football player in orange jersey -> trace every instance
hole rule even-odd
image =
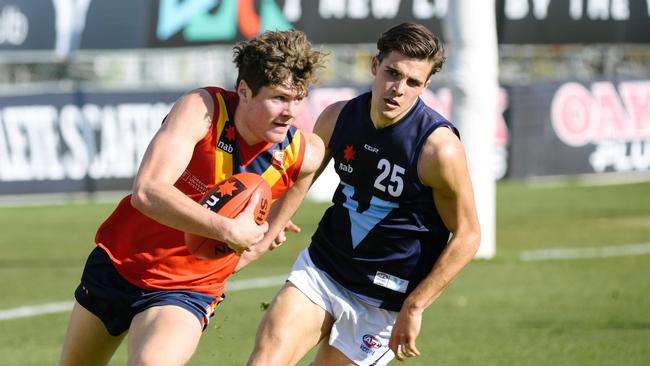
[[[59,365],[106,365],[128,331],[128,365],[183,365],[190,359],[215,307],[223,298],[225,282],[230,274],[282,240],[290,217],[303,199],[324,154],[323,142],[316,135],[298,130],[293,125],[309,86],[314,81],[316,70],[321,66],[324,53],[313,50],[304,33],[293,30],[266,33],[234,46],[234,59],[238,72],[236,91],[208,87],[190,91],[177,101],[149,145],[133,184],[133,192],[122,200],[112,214],[99,228],[95,240],[97,245],[88,258],[79,286],[75,292],[76,299],[63,347]],[[250,172],[261,175],[271,186],[274,204],[267,222],[258,226],[253,219],[253,208],[259,197],[253,197],[246,208],[233,219],[221,217],[196,203],[213,184],[239,172]],[[206,260],[194,257],[188,251],[183,239],[184,231],[227,243],[230,249],[218,258]]]

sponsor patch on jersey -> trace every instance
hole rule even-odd
[[[364,352],[370,355],[373,355],[377,349],[381,348],[382,346],[380,339],[374,336],[369,334],[365,334],[362,338],[362,342],[360,346],[360,349]]]
[[[219,140],[217,144],[217,147],[222,150],[230,154],[232,154],[234,150],[233,145],[220,140]]]
[[[397,277],[380,271],[377,271],[373,281],[374,284],[396,291],[401,293],[405,293],[407,289],[409,281]]]
[[[364,144],[364,149],[368,150],[369,151],[374,153],[378,153],[379,151],[379,149],[373,146],[366,144]]]
[[[343,152],[344,154],[344,160],[349,163],[350,161],[355,160],[355,158],[356,150],[355,150],[353,145],[347,145]]]
[[[284,167],[285,156],[286,154],[284,150],[273,150],[272,155],[272,165],[279,169],[283,169]]]

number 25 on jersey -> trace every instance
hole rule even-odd
[[[374,183],[374,187],[381,191],[389,194],[394,197],[399,197],[403,190],[404,185],[403,180],[403,176],[405,172],[404,168],[396,164],[391,164],[387,159],[383,158],[378,162],[377,168],[380,172]]]

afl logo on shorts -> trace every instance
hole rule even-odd
[[[371,355],[375,353],[376,350],[382,346],[381,341],[376,337],[372,335],[367,334],[362,337],[363,344],[360,347],[362,351]]]

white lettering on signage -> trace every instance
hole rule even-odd
[[[413,0],[413,14],[415,18],[420,19],[443,18],[447,15],[448,9],[448,0]]]
[[[11,163],[11,157],[9,147],[7,143],[8,139],[4,131],[3,124],[3,118],[1,113],[0,116],[0,181],[6,180],[8,178],[3,175],[6,174],[5,169],[10,170],[6,168],[2,170],[2,167],[10,167]]]
[[[635,81],[633,82],[625,82],[620,84],[619,88],[626,110],[627,111],[635,129],[643,132],[644,136],[650,134],[650,81]]]
[[[378,19],[387,18],[391,19],[396,17],[399,10],[400,0],[320,0],[319,5],[319,15],[324,19],[334,18],[339,19],[347,18],[354,19],[368,19],[372,13],[373,17]]]
[[[150,139],[158,128],[162,119],[171,107],[167,104],[125,103],[114,106],[108,105],[102,107],[92,104],[87,104],[80,108],[74,105],[64,105],[59,112],[54,106],[47,105],[13,106],[0,109],[0,181],[55,180],[69,179],[80,180],[87,176],[94,179],[111,178],[130,178],[134,176]]]
[[[561,141],[570,146],[582,146],[588,143],[595,143],[605,141],[638,139],[642,140],[650,137],[650,81],[644,82],[623,82],[619,86],[621,100],[612,82],[603,82],[593,83],[590,90],[580,84],[572,82],[564,84],[556,91],[551,104],[551,120],[554,131]]]
[[[346,14],[346,0],[320,0],[319,3],[319,13],[322,18],[327,19],[333,18],[340,19],[344,18]]]
[[[530,10],[529,5],[529,0],[506,0],[504,8],[504,13],[507,18],[513,20],[517,20],[525,18],[529,14]],[[544,19],[547,17],[550,0],[532,0],[533,6],[533,14],[536,19]]]
[[[650,140],[637,140],[628,142],[620,141],[608,141],[597,144],[595,151],[590,154],[589,161],[595,172],[601,173],[610,168],[618,172],[624,172],[634,170],[642,171],[650,169]]]
[[[348,0],[348,17],[354,19],[364,19],[368,18],[369,12],[369,7],[368,0]]]
[[[577,20],[581,19],[583,15],[583,3],[582,5],[583,0],[570,0],[569,7],[569,14],[572,19]]]
[[[11,5],[3,7],[0,13],[0,45],[5,43],[13,45],[21,45],[27,37],[29,29],[29,24],[28,19],[24,13],[22,13],[18,7]]]
[[[505,17],[509,19],[514,20],[522,19],[526,17],[529,11],[529,5],[528,0],[506,0],[504,10]]]
[[[397,17],[400,9],[401,0],[320,0],[318,4],[319,15],[323,19],[369,19],[373,17],[377,19],[392,19]],[[630,19],[630,0],[573,0],[565,1],[555,0],[554,4],[561,7],[561,11],[567,11],[570,18],[574,20],[581,20],[585,17],[589,20],[607,20],[624,21]],[[505,0],[503,4],[503,13],[508,20],[521,20],[530,16],[537,20],[546,20],[549,15],[549,10],[552,0]],[[450,0],[413,0],[411,6],[411,14],[416,19],[442,19],[447,16]],[[296,22],[302,17],[302,11],[300,0],[286,0],[283,10],[285,16],[289,21]],[[650,0],[646,0],[648,16],[650,17]]]
[[[629,0],[570,0],[568,9],[570,17],[575,20],[579,20],[583,18],[586,9],[587,17],[591,20],[626,20],[630,18]],[[507,19],[512,20],[520,20],[526,18],[531,12],[535,19],[542,20],[547,18],[551,0],[506,0],[504,4],[504,13]],[[650,3],[650,0],[646,0]]]
[[[85,127],[83,118],[78,108],[73,105],[65,105],[61,110],[59,117],[59,121],[61,137],[63,144],[68,147],[68,152],[62,156],[62,160],[67,177],[74,180],[81,180],[86,174],[88,164],[91,158],[84,137],[82,129]],[[99,114],[97,106],[85,106],[85,109],[94,107],[93,111]],[[95,135],[88,133],[87,135]],[[106,133],[106,130],[101,133]]]
[[[301,0],[285,0],[283,11],[285,18],[290,22],[296,22],[300,20],[302,13]]]
[[[611,7],[611,13],[612,19],[617,20],[628,20],[630,16],[629,0],[612,0]]]
[[[650,167],[650,80],[639,82],[622,82],[617,89],[612,82],[598,82],[591,85],[590,89],[580,84],[571,82],[563,85],[556,91],[551,104],[551,121],[553,129],[560,140],[570,146],[579,147],[590,143],[596,145],[596,149],[591,155],[589,160],[595,172],[602,172],[611,167],[616,171],[645,170]]]
[[[16,119],[20,116],[20,113],[16,113],[14,108],[6,108],[2,114],[2,121],[6,130],[5,134],[6,142],[2,145],[6,146],[6,157],[4,160],[8,163],[0,165],[0,176],[5,180],[21,180],[32,179],[28,177],[27,166],[27,141],[25,136],[19,127]]]
[[[56,110],[49,106],[21,106],[5,108],[2,112],[2,118],[0,122],[4,124],[7,134],[0,134],[5,140],[0,143],[0,161],[4,162],[0,168],[0,180],[29,180],[60,179],[63,175],[61,163],[57,160],[58,152],[58,140],[54,134],[54,122],[56,118]]]
[[[629,0],[570,0],[569,7],[569,12],[571,19],[578,20],[583,18],[585,7],[587,16],[590,20],[628,20],[630,15],[629,4]]]
[[[629,18],[629,5],[628,0],[604,0],[589,0],[587,3],[587,14],[590,20],[606,20],[610,19],[617,20],[624,20]]]
[[[533,13],[536,19],[544,19],[547,17],[550,0],[534,0],[533,3]]]
[[[371,7],[373,16],[378,19],[384,19],[382,18],[391,19],[397,16],[399,10],[400,0],[390,0],[376,1],[376,0],[371,2]]]

